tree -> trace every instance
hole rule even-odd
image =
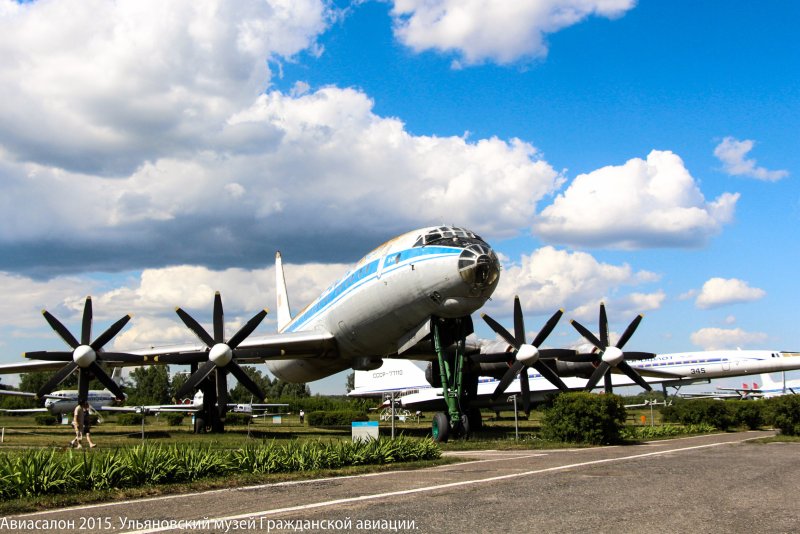
[[[241,366],[245,372],[261,389],[269,397],[273,382],[268,376],[264,376],[260,370],[253,366]],[[236,403],[250,403],[254,394],[240,383],[238,383],[231,391],[229,397],[231,402]]]
[[[286,382],[278,378],[273,384],[268,395],[271,398],[275,399],[283,397],[284,398],[303,398],[308,397],[311,395],[309,387],[304,383],[292,383]]]
[[[137,368],[130,373],[130,377],[133,382],[128,394],[128,404],[135,405],[166,404],[170,399],[169,376],[167,366],[155,365],[150,365]]]

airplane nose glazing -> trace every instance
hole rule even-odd
[[[484,290],[495,286],[499,278],[499,274],[500,270],[499,261],[490,247],[480,244],[472,244],[465,248],[460,255],[458,263],[458,267],[461,278],[473,288],[477,290]]]

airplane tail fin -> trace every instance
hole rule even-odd
[[[122,367],[115,367],[112,372],[112,380],[119,386],[123,386]]]
[[[277,324],[279,332],[283,330],[292,319],[289,305],[288,296],[282,264],[281,252],[277,252],[275,261],[276,283],[277,307]]]

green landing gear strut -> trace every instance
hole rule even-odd
[[[447,442],[450,437],[456,438],[461,437],[468,438],[471,430],[467,411],[474,416],[474,412],[467,409],[465,381],[467,374],[465,367],[468,363],[466,355],[466,336],[458,336],[456,343],[456,351],[452,354],[445,354],[442,346],[438,324],[434,320],[433,329],[434,346],[437,354],[443,395],[447,408],[447,412],[437,412],[434,416],[432,422],[432,436],[434,441],[442,443]]]

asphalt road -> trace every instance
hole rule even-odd
[[[727,532],[800,532],[800,507],[796,504],[800,487],[800,443],[753,444],[746,441],[772,432],[748,432],[687,438],[630,446],[548,451],[471,451],[459,454],[476,460],[423,470],[381,473],[361,476],[277,484],[114,503],[0,518],[0,530],[22,520],[35,528],[18,532],[41,532],[44,525],[54,532],[290,532],[343,531],[490,532]]]

